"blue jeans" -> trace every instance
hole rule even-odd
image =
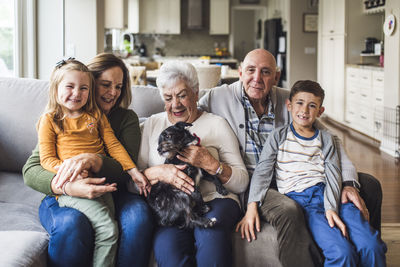
[[[48,266],[90,266],[92,261],[94,245],[94,232],[88,219],[80,212],[72,208],[60,207],[54,197],[46,196],[43,200],[39,208],[39,214],[40,220],[43,226],[50,235],[48,250]],[[144,199],[140,196],[132,194],[125,191],[121,190],[113,194],[116,212],[116,220],[118,221],[120,234],[119,247],[117,258],[117,266],[148,266],[152,242],[153,222],[151,211]]]
[[[306,189],[302,192],[291,192],[286,195],[293,199],[303,207],[307,223],[316,242],[321,249],[325,257],[325,262],[324,266],[374,266],[381,267],[386,266],[385,252],[387,251],[385,243],[380,239],[379,232],[371,227],[367,221],[362,216],[360,211],[355,207],[353,203],[340,204],[339,215],[346,226],[349,236],[349,240],[345,238],[337,227],[331,228],[325,216],[324,201],[324,192],[325,186],[322,182],[316,185]]]
[[[210,228],[180,229],[177,227],[161,227],[156,231],[154,243],[154,251],[158,266],[162,267],[169,266],[173,267],[184,266],[213,267],[211,266],[232,266],[232,247],[231,234],[241,215],[239,206],[233,199],[215,199],[206,203],[211,206],[211,210],[205,216],[209,218],[213,217],[217,218],[217,222],[215,226]]]

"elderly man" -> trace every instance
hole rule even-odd
[[[263,144],[271,131],[277,127],[290,123],[290,115],[285,106],[285,102],[289,95],[287,90],[276,87],[281,74],[277,70],[275,58],[272,54],[263,49],[257,49],[248,53],[239,69],[240,80],[232,84],[214,88],[207,94],[200,99],[199,104],[202,109],[224,117],[229,123],[238,138],[242,155],[250,177],[252,175],[262,150]],[[271,224],[276,229],[279,246],[279,258],[283,266],[305,266],[322,265],[323,260],[317,247],[308,232],[301,209],[289,198],[281,194],[275,189],[270,189],[267,194],[264,203],[270,203],[260,213],[261,217]],[[369,214],[364,202],[358,193],[359,185],[356,170],[342,148],[341,150],[341,163],[343,179],[342,202],[352,201],[360,210],[368,220]],[[256,239],[255,229],[246,229],[242,234],[242,238],[246,237],[249,242]],[[243,195],[242,200],[243,207],[247,206],[247,195]]]

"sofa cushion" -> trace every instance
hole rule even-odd
[[[20,171],[23,165],[26,161],[37,142],[37,134],[35,125],[44,110],[48,97],[48,82],[32,79],[0,78],[0,112],[0,170],[5,171]]]
[[[157,87],[147,86],[132,86],[132,102],[129,108],[135,111],[140,119],[146,118],[154,114],[164,111],[164,104],[161,98],[159,89]]]
[[[42,267],[46,266],[48,236],[46,233],[30,231],[0,231],[0,266],[19,267],[31,266],[36,267]]]
[[[256,234],[257,239],[249,243],[247,240],[242,240],[240,233],[233,233],[232,236],[234,261],[234,267],[240,267],[244,266],[249,267],[256,267],[260,266],[267,267],[280,267],[282,266],[279,260],[279,255],[277,237],[277,233],[273,227],[269,223],[261,222],[260,228],[261,226],[262,231]]]
[[[45,232],[40,223],[38,216],[38,208],[44,195],[24,185],[21,174],[6,172],[0,172],[0,231],[17,230],[27,230],[32,231]]]

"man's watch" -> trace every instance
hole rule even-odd
[[[345,181],[342,183],[343,187],[345,186],[349,186],[354,187],[359,193],[360,189],[360,185],[356,182],[354,180],[352,181]]]

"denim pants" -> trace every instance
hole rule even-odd
[[[324,266],[375,266],[379,267],[386,266],[385,254],[387,249],[385,244],[380,238],[379,232],[371,227],[367,221],[362,216],[360,211],[351,203],[341,204],[339,211],[339,215],[346,226],[347,231],[349,235],[349,240],[344,237],[341,232],[336,226],[332,228],[329,225],[325,215],[324,202],[324,192],[325,186],[322,182],[301,192],[291,192],[286,195],[294,200],[302,206],[304,210],[306,220],[310,230],[317,244],[322,250],[325,257],[325,261]]]
[[[232,199],[224,198],[226,199],[215,199],[206,203],[211,206],[211,210],[205,216],[209,218],[213,217],[217,218],[217,222],[215,226],[210,228],[179,229],[178,227],[159,227],[155,234],[154,247],[155,257],[159,267],[172,266],[170,267],[189,266],[207,267],[218,266],[223,266],[232,267],[232,246],[231,235],[233,230],[241,215],[239,205]]]
[[[58,199],[59,205],[61,207],[69,207],[81,211],[89,220],[95,233],[95,245],[93,255],[93,267],[115,267],[118,236],[119,234],[117,223],[115,220],[115,213],[114,204],[111,193],[107,193],[95,199],[91,199],[68,196],[61,195]]]
[[[39,215],[42,225],[50,235],[48,250],[48,266],[90,266],[92,261],[94,245],[94,232],[88,219],[82,213],[75,209],[65,207],[61,208],[54,197],[48,196],[43,199],[39,209]],[[120,233],[119,243],[117,255],[117,266],[148,266],[152,242],[153,220],[151,211],[144,199],[140,196],[121,190],[113,193],[116,216]]]

